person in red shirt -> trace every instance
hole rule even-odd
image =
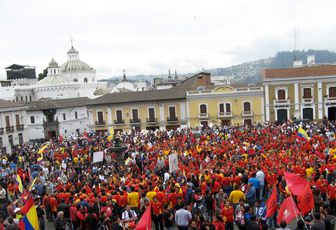
[[[163,207],[162,203],[159,202],[156,196],[155,196],[151,205],[152,209],[152,214],[153,220],[155,227],[156,230],[161,230],[165,229],[163,227]]]
[[[323,175],[320,175],[320,177],[315,183],[316,186],[320,189],[322,197],[325,199],[326,199],[326,196],[328,188],[328,184],[327,180],[325,180]]]
[[[335,181],[332,181],[330,185],[328,187],[328,198],[330,202],[330,207],[332,210],[334,214],[336,210],[336,186]]]
[[[221,212],[222,214],[225,225],[225,229],[228,230],[233,230],[234,228],[233,221],[234,223],[234,211],[233,207],[230,203],[229,201],[226,201],[224,206]]]

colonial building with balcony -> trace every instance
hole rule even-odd
[[[180,82],[171,88],[167,89],[146,91],[114,93],[108,94],[95,99],[90,103],[89,108],[90,127],[98,132],[104,132],[112,128],[116,131],[132,131],[149,130],[164,129],[169,130],[187,126],[188,122],[187,117],[187,112],[186,97],[187,91],[200,87],[204,87],[212,85],[210,79],[210,73],[200,73]]]
[[[267,69],[263,70],[264,104],[265,118],[269,121],[274,121],[283,122],[289,119],[306,119],[311,120],[327,118],[330,120],[336,120],[336,65],[307,65],[305,66],[296,66],[291,68],[281,69]]]
[[[5,147],[9,153],[12,145],[22,144],[28,141],[27,128],[26,130],[27,118],[26,111],[27,107],[23,104],[19,103],[9,102],[4,100],[0,100],[0,146]]]
[[[90,99],[86,97],[80,98],[64,99],[50,100],[46,99],[27,103],[28,132],[30,140],[39,139],[51,139],[59,137],[59,135],[66,137],[74,133],[82,133],[88,129],[88,120],[87,105],[90,101]]]
[[[237,85],[222,85],[218,86],[213,86],[205,88],[201,88],[194,90],[187,91],[187,109],[188,126],[193,127],[204,127],[214,125],[238,125],[245,124],[250,125],[254,123],[263,121],[262,105],[263,99],[262,100],[263,91],[261,86]]]

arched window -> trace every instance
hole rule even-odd
[[[76,78],[75,77],[74,82],[78,82],[78,79]]]
[[[84,83],[88,83],[88,79],[85,77],[84,79]]]
[[[244,102],[243,107],[244,111],[246,112],[250,112],[251,110],[251,103],[249,102]]]
[[[200,113],[202,114],[206,114],[207,112],[207,105],[205,104],[201,104],[200,107]]]

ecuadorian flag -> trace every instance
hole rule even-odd
[[[19,224],[20,230],[39,230],[38,219],[36,208],[34,204],[34,201],[32,197],[30,197],[26,203],[21,209],[21,213],[25,215],[23,219],[21,219]]]
[[[307,134],[305,130],[301,127],[298,129],[297,137],[303,139],[308,140],[309,142],[310,138]]]
[[[114,129],[112,128],[111,128],[108,133],[107,141],[108,139],[109,143],[113,138],[114,133]]]
[[[17,173],[16,180],[16,182],[18,186],[19,192],[22,193],[23,193],[23,186],[21,178]]]

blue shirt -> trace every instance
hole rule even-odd
[[[249,179],[248,182],[249,183],[251,183],[255,189],[259,189],[260,187],[260,182],[257,178],[253,178],[253,177]]]

